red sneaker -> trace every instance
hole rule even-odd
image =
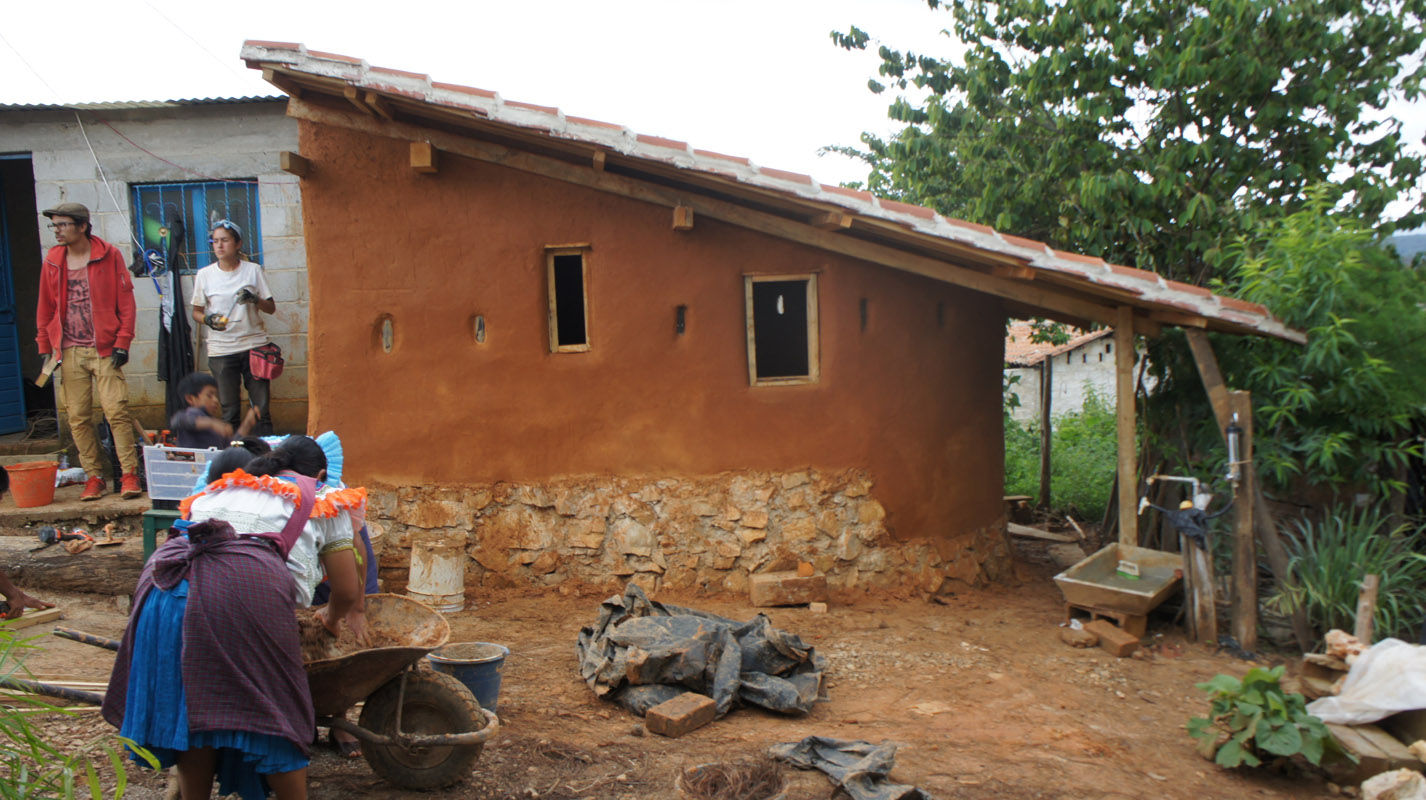
[[[137,475],[131,473],[121,475],[121,497],[124,499],[131,499],[139,497],[144,493],[144,489]]]
[[[90,501],[97,500],[105,494],[105,482],[103,478],[99,476],[89,477],[80,498],[83,501]]]

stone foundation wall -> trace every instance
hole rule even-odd
[[[413,535],[461,543],[469,556],[465,572],[466,591],[566,584],[617,588],[631,581],[652,592],[662,588],[713,593],[744,593],[752,573],[794,568],[806,560],[827,576],[830,589],[897,588],[935,594],[956,583],[972,586],[1008,577],[1010,556],[1003,518],[979,530],[901,540],[888,530],[886,509],[874,496],[872,479],[863,469],[830,473],[808,470],[788,473],[739,472],[692,478],[577,477],[539,485],[508,484],[420,487],[371,485],[369,518],[381,527],[385,543],[379,563],[389,591],[404,588]]]

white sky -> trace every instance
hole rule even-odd
[[[0,0],[0,103],[65,103],[279,94],[237,58],[246,39],[300,42],[313,49],[364,58],[371,64],[430,74],[433,79],[498,91],[506,99],[560,107],[566,113],[622,124],[638,132],[687,141],[694,146],[749,158],[760,165],[806,173],[828,184],[865,179],[866,170],[857,161],[833,154],[818,156],[819,147],[838,144],[856,145],[862,130],[888,134],[896,128],[885,116],[892,94],[874,95],[865,86],[880,62],[874,52],[850,53],[832,45],[828,32],[856,25],[892,47],[950,57],[959,46],[941,31],[952,24],[949,12],[929,10],[923,0],[408,0],[242,0],[225,4],[200,0],[69,0],[59,4],[17,0]],[[1426,123],[1426,101],[1392,107],[1418,153]]]

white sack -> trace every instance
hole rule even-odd
[[[1389,637],[1375,644],[1357,659],[1351,668],[1339,694],[1321,698],[1307,705],[1308,712],[1328,723],[1349,724],[1363,724],[1375,722],[1400,711],[1426,708],[1426,647],[1411,644]]]

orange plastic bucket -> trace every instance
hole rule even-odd
[[[53,501],[58,463],[51,461],[37,461],[4,466],[10,480],[10,488],[16,507],[35,507],[48,505]]]

